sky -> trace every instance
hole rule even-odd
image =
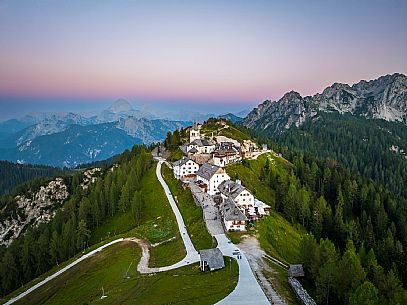
[[[407,1],[401,0],[323,0],[179,1],[122,1],[92,1],[0,0],[0,120],[36,111],[96,111],[106,107],[118,98],[124,97],[134,104],[169,109],[186,109],[204,112],[235,112],[254,107],[265,99],[278,99],[287,91],[294,90],[304,95],[316,94],[334,82],[354,83],[362,79],[372,79],[397,72],[407,74]]]

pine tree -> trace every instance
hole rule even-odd
[[[86,223],[83,219],[81,220],[80,220],[78,225],[76,234],[77,238],[76,245],[77,249],[79,249],[84,250],[84,248],[90,236],[90,230],[87,229],[87,227]]]
[[[124,213],[128,208],[130,201],[130,197],[129,184],[126,182],[123,187],[121,193],[120,199],[118,205],[120,211]]]
[[[349,305],[378,305],[380,304],[378,294],[378,289],[370,282],[369,281],[365,281],[364,283],[357,288],[355,292],[350,295],[349,300]]]
[[[32,233],[29,229],[24,236],[24,240],[21,255],[21,263],[23,274],[23,278],[24,282],[28,282],[34,275],[33,267],[35,266],[35,262],[32,249],[33,248],[34,240],[32,234]]]
[[[356,253],[354,245],[352,241],[349,241],[347,244],[346,250],[342,258],[339,263],[338,282],[338,294],[341,299],[348,299],[348,294],[353,291],[362,284],[366,276],[366,272],[364,270],[362,266],[359,258]]]
[[[140,223],[142,212],[143,202],[141,194],[139,191],[136,191],[133,196],[131,203],[131,209],[133,220],[135,225],[138,226]]]
[[[19,283],[19,274],[17,264],[14,255],[10,252],[12,251],[7,250],[4,255],[2,261],[0,272],[1,274],[3,291],[5,292],[9,292],[16,288]]]

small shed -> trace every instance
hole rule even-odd
[[[289,265],[289,268],[288,273],[289,277],[294,277],[292,278],[299,277],[303,277],[304,275],[303,267],[302,264],[297,264],[293,265]]]
[[[212,271],[217,270],[225,267],[223,255],[221,251],[217,248],[201,250],[199,250],[200,258],[200,267],[202,271],[205,271],[207,267],[210,271]]]

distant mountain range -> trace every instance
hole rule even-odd
[[[153,116],[134,109],[126,100],[121,99],[116,101],[113,105],[99,114],[91,117],[86,117],[82,115],[73,113],[65,113],[35,114],[26,116],[20,119],[9,120],[0,124],[0,159],[20,163],[42,164],[63,167],[74,167],[80,164],[106,159],[120,153],[136,144],[149,144],[163,140],[168,132],[191,125],[192,121],[173,121],[162,119],[155,119]]]
[[[367,118],[382,119],[389,121],[398,121],[407,124],[407,78],[404,74],[394,73],[396,74],[383,76],[371,81],[367,81],[363,80],[358,83],[351,86],[347,84],[335,83],[331,86],[327,88],[321,93],[311,96],[302,97],[299,93],[293,91],[286,93],[279,101],[272,101],[268,100],[262,103],[248,114],[243,123],[247,127],[260,131],[265,131],[267,134],[276,135],[293,126],[299,127],[309,118],[314,118],[318,117],[318,113],[325,112],[350,113],[350,114]]]
[[[244,119],[244,118],[231,113],[227,113],[229,114],[221,115],[220,114],[219,118],[227,119],[228,120],[232,122],[232,123],[241,124]]]

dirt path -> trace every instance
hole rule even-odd
[[[271,282],[268,280],[264,274],[264,271],[271,273],[276,273],[264,260],[263,256],[265,253],[262,249],[256,237],[252,236],[246,236],[238,245],[241,250],[245,253],[248,260],[251,268],[255,274],[268,298],[273,304],[282,305],[286,305],[287,303],[283,298],[273,287]]]

